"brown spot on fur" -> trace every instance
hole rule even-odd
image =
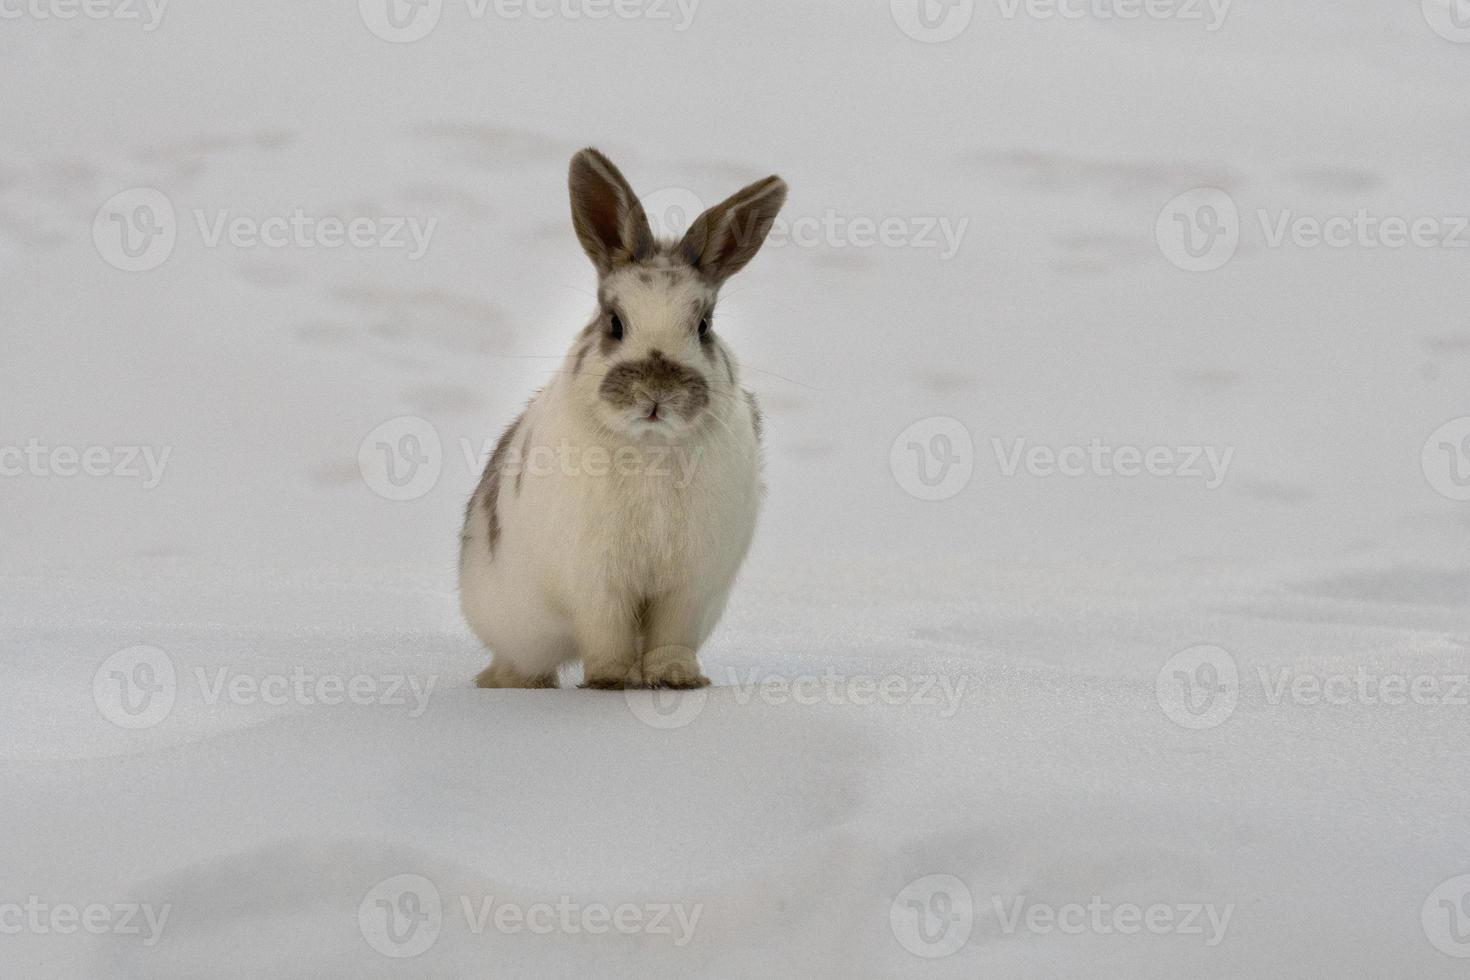
[[[753,427],[757,443],[763,440],[764,418],[755,394],[749,390],[745,390],[744,395],[750,410]]]
[[[500,534],[500,526],[498,514],[498,502],[502,470],[506,456],[514,438],[524,419],[524,413],[517,417],[503,433],[492,453],[470,505],[471,510],[477,501],[485,508],[488,517],[487,532],[487,548],[493,556]]]
[[[731,385],[736,384],[736,378],[732,359],[722,345],[718,345],[721,356],[724,360],[728,380]]]
[[[650,622],[653,604],[652,598],[645,596],[636,599],[633,605],[633,619],[635,630],[641,635],[646,631]]]
[[[519,495],[522,485],[522,481],[526,468],[526,463],[530,453],[532,437],[531,427],[527,426],[525,437],[523,441],[519,460],[520,464],[516,470],[514,494]]]
[[[698,373],[653,351],[648,358],[624,362],[609,370],[599,388],[599,396],[621,410],[633,408],[644,398],[653,399],[691,421],[709,402],[708,384]]]

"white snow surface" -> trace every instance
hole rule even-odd
[[[942,45],[911,40],[885,3],[704,0],[686,31],[655,19],[481,18],[447,0],[438,29],[413,44],[379,40],[351,4],[198,2],[168,7],[154,32],[124,20],[9,18],[0,25],[0,447],[147,447],[170,452],[162,478],[0,476],[0,977],[755,977],[1453,978],[1469,972],[1470,789],[1470,551],[1470,505],[1437,492],[1420,459],[1429,433],[1470,411],[1466,249],[1269,248],[1254,214],[1470,215],[1464,97],[1470,50],[1431,31],[1417,3],[1305,0],[1236,5],[1218,32],[1184,21],[1006,18],[1004,4],[976,3],[968,30]],[[460,622],[454,585],[459,522],[485,447],[551,372],[592,307],[593,274],[569,230],[566,160],[587,143],[607,151],[642,193],[678,187],[709,203],[773,171],[792,185],[787,216],[968,220],[957,255],[916,247],[771,245],[727,290],[717,321],[766,407],[769,495],[753,554],[702,660],[716,687],[682,697],[578,691],[485,692],[471,686],[487,657]],[[193,212],[264,217],[305,213],[439,219],[422,260],[389,249],[206,246]],[[991,440],[1234,449],[1224,480],[1005,475]],[[1230,192],[1245,219],[1239,254],[1214,273],[1180,271],[1155,244],[1155,219],[1172,196],[1204,184]],[[126,273],[104,262],[91,231],[102,202],[133,186],[161,190],[179,213],[175,251],[153,271]],[[973,437],[973,479],[949,500],[917,500],[890,469],[890,450],[907,427],[936,415],[958,419]],[[406,415],[426,420],[443,440],[439,480],[416,500],[384,500],[359,473],[358,448],[376,427]],[[1176,653],[1216,646],[1239,668],[1231,712],[1204,728],[1177,723],[1160,699]],[[1023,911],[1091,905],[1227,912],[1223,928],[1049,928]],[[142,728],[118,725],[108,667],[141,655],[173,666],[169,710]],[[465,915],[494,907],[666,910],[663,928],[591,929],[576,915],[538,931]],[[442,903],[422,950],[385,941],[379,899],[405,877]],[[1295,679],[1433,682],[1425,702],[1291,694]],[[26,908],[166,908],[161,929],[83,928]],[[369,685],[371,703],[324,703],[320,679]]]

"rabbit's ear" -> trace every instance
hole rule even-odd
[[[756,254],[764,242],[787,196],[787,185],[779,176],[771,176],[748,186],[704,213],[692,224],[680,244],[680,250],[688,261],[716,283],[722,282],[741,270]]]
[[[620,263],[650,258],[654,251],[654,239],[644,210],[633,190],[616,166],[596,149],[586,148],[572,158],[569,174],[569,185],[574,229],[584,249],[599,271],[605,274]]]

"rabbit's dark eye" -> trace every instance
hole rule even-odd
[[[698,328],[698,336],[702,339],[706,337],[710,330],[710,322],[708,317],[706,317],[701,319]]]
[[[624,327],[620,317],[615,313],[609,313],[609,336],[615,340],[622,340],[624,333]]]

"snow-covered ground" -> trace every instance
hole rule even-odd
[[[117,17],[61,19],[67,0],[0,1],[0,674],[0,975],[32,977],[371,976],[1464,977],[1470,963],[1470,336],[1467,296],[1470,34],[1441,0],[1164,4],[1176,17],[1120,18],[1128,4],[975,3],[591,0],[386,7],[382,4],[92,3]],[[686,695],[476,691],[470,680],[486,659],[458,618],[454,573],[460,516],[486,447],[556,363],[591,308],[593,276],[569,229],[566,160],[586,143],[607,151],[666,222],[775,170],[793,187],[781,236],[727,290],[719,321],[766,406],[770,495],[753,555],[703,662],[716,687]],[[359,242],[327,249],[333,219],[358,220]]]

